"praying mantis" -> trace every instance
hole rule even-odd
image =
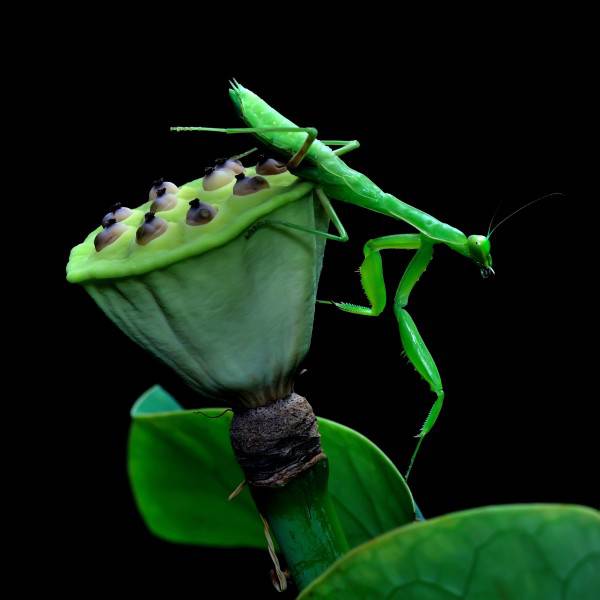
[[[170,127],[175,132],[212,132],[228,134],[253,134],[268,147],[289,157],[285,167],[294,175],[313,184],[318,199],[337,230],[337,234],[307,228],[291,222],[263,219],[255,223],[248,232],[252,234],[260,227],[271,225],[287,227],[336,241],[345,242],[348,236],[331,203],[329,198],[359,206],[405,222],[415,228],[418,232],[384,236],[369,240],[364,246],[364,259],[359,270],[361,282],[369,305],[363,306],[337,301],[321,301],[353,314],[372,317],[379,316],[386,308],[387,294],[383,271],[381,252],[389,250],[406,250],[415,251],[400,281],[394,297],[393,309],[398,325],[402,347],[409,361],[426,382],[436,397],[417,436],[418,440],[405,475],[408,479],[423,440],[432,429],[442,409],[445,393],[438,368],[407,308],[412,291],[432,260],[435,245],[442,244],[474,262],[480,269],[482,277],[486,278],[493,274],[490,237],[497,227],[514,213],[505,218],[485,235],[466,235],[458,229],[445,223],[383,191],[365,175],[349,167],[340,157],[360,146],[359,141],[317,140],[318,131],[312,127],[299,127],[274,109],[258,96],[234,80],[229,91],[240,116],[247,126],[242,128],[193,127]]]

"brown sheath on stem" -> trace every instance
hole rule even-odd
[[[260,487],[281,487],[326,457],[321,448],[316,417],[311,406],[303,396],[293,393],[288,396],[266,406],[236,411],[231,426],[231,441],[237,459],[245,474],[249,484]]]

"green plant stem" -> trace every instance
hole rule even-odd
[[[286,560],[287,565],[298,588],[303,589],[349,549],[346,539],[327,488],[329,472],[328,460],[324,458],[281,488],[250,487],[258,509],[268,522],[271,530]]]

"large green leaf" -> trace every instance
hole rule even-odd
[[[137,401],[132,410],[133,421],[129,445],[129,473],[135,498],[144,520],[153,533],[170,541],[200,545],[266,547],[260,520],[249,493],[245,491],[231,502],[226,499],[244,477],[233,455],[229,437],[231,413],[212,419],[222,413],[224,409],[202,409],[204,416],[195,411],[183,411],[174,399],[158,385],[149,390]],[[318,419],[323,448],[330,460],[330,490],[351,548],[415,519],[412,497],[402,477],[388,458],[364,436],[344,426],[325,419]]]
[[[452,514],[440,518],[399,528],[357,548],[347,554],[303,591],[299,598],[305,600],[340,598],[348,599],[445,600],[596,600],[600,597],[600,517],[597,511],[583,507],[554,505],[518,505],[483,508]]]

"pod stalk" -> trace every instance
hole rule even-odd
[[[348,551],[349,547],[328,489],[329,466],[327,458],[321,448],[316,418],[310,404],[302,396],[292,394],[269,405],[235,412],[231,428],[231,439],[235,455],[245,474],[253,498],[259,512],[267,522],[283,554],[292,577],[300,591]]]

